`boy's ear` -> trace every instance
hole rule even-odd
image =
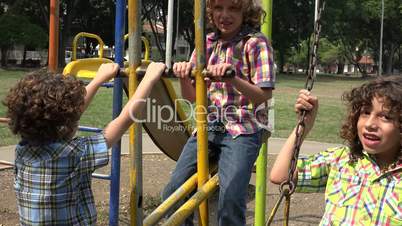
[[[400,134],[400,145],[402,148],[402,131]]]

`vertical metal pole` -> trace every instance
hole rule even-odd
[[[142,206],[143,206],[142,199],[142,179],[142,124],[135,122],[130,128],[129,157],[130,155],[130,226],[141,226],[143,217]],[[137,77],[135,72],[141,63],[141,19],[140,15],[141,5],[141,0],[129,0],[128,9],[129,24],[128,28],[129,40],[129,94],[130,98],[133,96],[138,85]]]
[[[110,194],[109,225],[115,226],[118,225],[119,209],[120,176],[120,168],[121,146],[121,139],[112,147],[111,168],[111,175]],[[118,0],[116,3],[115,34],[115,62],[119,64],[121,68],[124,66],[123,62],[123,58],[124,42],[123,42],[125,14],[125,7],[126,3],[125,0]],[[113,99],[113,118],[117,118],[120,113],[122,108],[122,82],[121,78],[114,78]]]
[[[176,13],[177,11],[176,20],[176,31],[175,44],[175,48],[176,52],[175,55],[175,59],[177,59],[178,53],[178,49],[179,45],[178,47],[179,37],[179,30],[180,14],[180,0],[177,0],[177,9]]]
[[[384,10],[384,0],[381,0],[381,20],[380,37],[380,45],[379,62],[379,76],[382,76],[382,56],[383,40],[383,26]]]
[[[166,47],[165,63],[167,67],[168,68],[172,68],[172,61],[173,35],[173,22],[174,12],[173,14],[174,6],[174,0],[169,0],[168,3],[168,13],[167,28]]]
[[[272,10],[273,0],[263,0],[262,5],[263,8],[266,13],[266,15],[265,17],[262,25],[261,28],[262,33],[267,36],[271,41],[272,37]]]
[[[314,26],[316,21],[317,21],[318,13],[319,4],[319,0],[315,0],[315,4],[314,19]]]
[[[49,20],[49,40],[48,61],[48,70],[52,72],[56,72],[58,67],[58,59],[59,37],[59,1],[57,0],[50,0],[50,8],[49,13],[50,11]]]
[[[261,226],[265,225],[265,220],[266,198],[266,183],[267,177],[266,179],[267,163],[267,150],[268,140],[264,140],[260,149],[259,155],[257,159],[256,168],[256,179],[255,216],[255,226]],[[262,25],[261,29],[264,34],[271,40],[272,36],[272,0],[263,0],[262,6],[265,12],[267,13]]]
[[[202,72],[205,66],[205,0],[195,0],[194,4],[195,28],[195,44],[197,60],[196,65],[196,109],[195,111],[196,115],[197,137],[197,156],[198,188],[200,189],[203,185],[208,180],[209,172],[208,160],[207,125],[206,123],[207,107],[206,84],[203,77]],[[207,200],[206,200],[200,204],[199,209],[200,214],[199,225],[204,226],[208,226],[208,209]]]

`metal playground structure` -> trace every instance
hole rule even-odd
[[[191,177],[174,193],[148,216],[144,220],[142,208],[143,204],[142,187],[142,126],[159,148],[173,160],[177,160],[190,132],[175,135],[176,145],[172,146],[168,136],[173,135],[161,133],[155,125],[149,122],[143,123],[134,123],[130,128],[129,156],[130,160],[130,225],[155,225],[177,201],[182,199],[196,189],[196,193],[182,206],[165,221],[163,225],[179,225],[192,213],[198,209],[199,215],[199,225],[207,226],[209,221],[207,198],[218,188],[219,180],[218,175],[210,175],[213,169],[208,162],[208,148],[206,122],[206,113],[201,111],[202,107],[196,107],[197,145],[197,173]],[[129,79],[118,76],[108,85],[113,87],[113,118],[117,117],[122,108],[122,100],[123,90],[128,91],[129,98],[133,95],[139,82],[138,77],[138,69],[147,65],[150,59],[141,60],[141,14],[141,0],[117,0],[115,12],[115,62],[125,69]],[[206,7],[205,0],[194,0],[194,7],[195,43],[197,58],[195,71],[196,93],[196,106],[207,107],[206,84],[204,80],[205,58],[205,11]],[[112,147],[111,164],[111,171],[109,175],[94,175],[94,177],[110,180],[109,225],[118,225],[119,207],[120,173],[121,141]],[[266,205],[266,182],[268,137],[263,142],[256,166],[256,184],[255,221],[254,225],[259,226],[265,225]],[[57,71],[59,23],[59,0],[50,0],[49,54],[48,67],[49,71]],[[158,105],[173,105],[176,97],[172,87],[167,79],[163,78],[155,87],[150,97],[156,99]],[[111,61],[103,58],[101,53],[99,59],[74,60],[71,65],[66,66],[65,73],[77,74],[78,69],[85,70],[89,73],[94,72],[101,63]],[[168,15],[166,47],[166,65],[171,68],[173,24],[173,0],[169,0],[168,7]],[[270,40],[272,37],[272,0],[262,0],[262,6],[267,14],[262,25],[262,31]],[[129,39],[129,59],[128,64],[124,64],[124,45],[125,37]],[[100,131],[95,128],[81,127],[84,131]],[[125,28],[128,20],[128,34],[125,36]],[[182,118],[184,113],[178,110],[178,117]],[[102,46],[101,40],[96,37],[91,37],[98,39],[100,46]],[[126,19],[126,9],[128,9],[128,15]],[[315,71],[314,66],[310,71]],[[189,128],[185,124],[183,128]]]

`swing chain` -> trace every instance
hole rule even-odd
[[[275,205],[267,222],[266,225],[270,225],[271,224],[279,206],[284,197],[286,199],[285,208],[285,220],[284,225],[288,225],[290,205],[290,196],[294,193],[296,186],[295,182],[293,180],[297,165],[297,161],[299,154],[305,127],[304,120],[306,115],[306,111],[302,111],[300,114],[300,118],[296,127],[296,140],[294,146],[293,154],[288,172],[288,176],[287,180],[282,183],[279,188],[280,192],[280,198]],[[323,2],[319,7],[316,20],[314,24],[313,42],[310,48],[309,66],[305,85],[305,89],[311,91],[313,87],[316,75],[317,53],[319,44],[319,40],[321,29],[321,14],[324,10],[325,2]],[[318,0],[317,4],[320,4]]]
[[[309,65],[308,74],[305,85],[305,88],[310,91],[312,90],[314,83],[316,75],[317,55],[318,48],[319,44],[319,40],[321,29],[321,22],[320,24],[321,14],[325,6],[324,2],[318,10],[317,18],[314,24],[313,42],[310,48],[310,53],[311,53],[309,61],[310,61]],[[296,127],[296,139],[294,147],[293,155],[291,161],[287,181],[283,182],[280,187],[280,191],[283,191],[284,187],[287,186],[290,194],[294,193],[296,187],[293,181],[294,175],[297,165],[297,161],[299,154],[305,127],[304,122],[306,111],[302,111],[300,117],[299,121]]]
[[[317,53],[319,45],[319,41],[321,29],[321,18],[322,10],[323,12],[325,6],[325,2],[324,1],[319,9],[318,8],[317,16],[316,20],[314,24],[313,41],[312,45],[310,47],[309,66],[307,73],[307,77],[305,87],[308,91],[311,91],[313,87],[314,81],[316,77],[316,70],[317,60],[318,54]]]

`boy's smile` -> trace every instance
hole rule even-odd
[[[399,127],[399,119],[395,116],[390,114],[389,109],[384,104],[384,98],[378,97],[374,97],[371,106],[363,106],[360,112],[360,115],[357,124],[358,136],[364,150],[370,154],[374,154],[381,163],[391,163],[395,161],[396,157],[399,152],[401,144],[401,135]]]
[[[221,39],[228,40],[232,38],[240,31],[243,20],[243,12],[240,3],[236,4],[231,0],[215,0],[212,7],[213,11],[212,15],[213,17],[213,21],[215,25],[221,33]]]

